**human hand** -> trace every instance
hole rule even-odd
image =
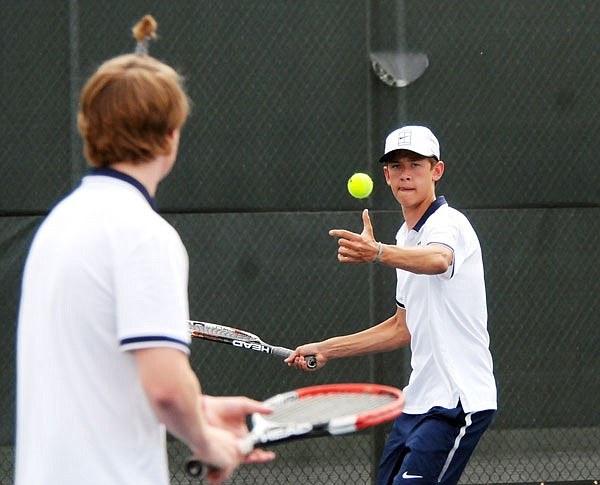
[[[323,367],[327,361],[326,357],[321,353],[318,350],[317,344],[313,343],[297,347],[290,356],[289,356],[284,360],[290,367],[294,367],[300,370],[309,371],[317,370]],[[306,359],[307,356],[314,356],[316,360],[316,367],[308,367]]]
[[[334,229],[329,231],[330,236],[339,238],[338,243],[338,261],[345,263],[357,263],[374,262],[379,250],[379,244],[375,239],[373,229],[368,212],[368,209],[364,209],[362,213],[363,227],[363,231],[359,234],[349,231],[341,229]]]
[[[270,414],[273,410],[263,403],[246,397],[238,396],[225,396],[221,397],[205,395],[200,396],[203,412],[209,424],[216,427],[229,431],[239,440],[248,434],[248,428],[246,422],[246,416],[253,413]],[[243,462],[248,463],[253,463],[270,461],[275,458],[275,454],[271,451],[267,451],[257,448],[244,457]]]
[[[205,423],[199,447],[191,450],[194,452],[194,459],[207,466],[201,466],[200,472],[204,468],[204,476],[210,484],[220,484],[230,478],[234,470],[244,459],[242,451],[239,445],[239,441],[234,434],[224,429]]]

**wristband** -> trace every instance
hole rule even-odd
[[[379,263],[381,259],[383,249],[383,245],[380,241],[379,244],[379,249],[377,254],[376,257],[373,262],[375,263]]]

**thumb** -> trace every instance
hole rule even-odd
[[[369,216],[368,209],[364,209],[362,215],[363,223],[364,225],[363,234],[369,237],[373,240],[375,239],[372,224]]]

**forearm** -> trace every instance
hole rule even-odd
[[[424,274],[429,275],[442,274],[447,271],[452,262],[452,251],[447,247],[440,244],[432,244],[424,246],[408,247],[400,247],[393,245],[387,245],[383,244],[380,259],[381,263],[391,267],[405,270],[417,274]]]
[[[195,450],[203,450],[206,445],[205,431],[206,423],[201,407],[201,391],[199,382],[189,365],[186,355],[173,349],[149,349],[136,352],[136,359],[143,386],[151,406],[158,420],[164,424],[169,432]]]
[[[199,386],[195,386],[190,379],[190,386],[186,389],[181,388],[174,390],[173,395],[163,399],[154,397],[151,401],[151,405],[158,420],[163,423],[169,432],[192,449],[200,451],[204,449],[206,445],[205,429],[206,425],[206,421],[202,407],[202,402],[203,398],[200,394],[200,390]]]
[[[379,324],[358,333],[330,338],[322,342],[318,346],[320,351],[329,360],[337,358],[355,356],[395,350],[401,347],[406,346],[410,343],[410,335],[406,326],[397,322],[397,316],[392,316],[387,320]]]

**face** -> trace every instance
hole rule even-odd
[[[396,199],[404,209],[418,208],[422,206],[428,206],[435,198],[435,184],[442,176],[445,164],[441,161],[437,161],[432,165],[431,158],[425,158],[416,153],[400,150],[391,155],[384,167],[384,173],[387,183]]]

